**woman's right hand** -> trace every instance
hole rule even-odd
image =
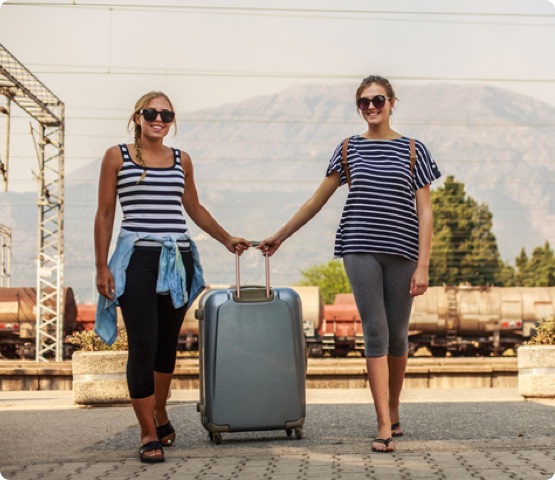
[[[280,247],[284,240],[280,238],[277,234],[269,237],[263,240],[258,244],[256,248],[260,250],[264,255],[272,256]]]
[[[112,274],[107,266],[101,268],[97,268],[96,279],[96,283],[97,289],[99,294],[113,301],[115,297],[115,291],[114,282]]]

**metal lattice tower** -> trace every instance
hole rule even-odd
[[[0,225],[0,287],[5,287],[7,288],[11,286],[11,229],[3,225]]]
[[[37,302],[36,315],[36,361],[45,361],[49,359],[63,360],[63,342],[62,336],[64,312],[63,294],[64,236],[63,220],[64,216],[64,104],[0,43],[0,93],[8,98],[8,109],[12,101],[39,123],[39,135],[37,149],[39,165],[38,212]],[[6,172],[4,183],[7,188],[8,155],[3,165]]]

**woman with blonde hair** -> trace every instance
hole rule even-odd
[[[175,109],[165,93],[153,91],[142,96],[137,102],[128,124],[134,128],[134,143],[112,146],[105,153],[102,162],[99,182],[98,203],[94,227],[97,289],[100,293],[95,331],[109,344],[116,338],[115,305],[120,306],[128,337],[129,347],[127,378],[132,405],[140,425],[141,434],[140,461],[148,463],[164,462],[163,447],[174,444],[176,434],[168,416],[166,405],[176,360],[178,336],[187,309],[204,287],[202,271],[196,247],[190,236],[183,210],[199,227],[221,243],[231,252],[240,254],[251,245],[247,240],[230,235],[199,202],[191,157],[183,151],[165,145],[164,140],[175,120]],[[108,252],[111,241],[117,198],[123,213],[121,229],[113,256],[108,264]]]

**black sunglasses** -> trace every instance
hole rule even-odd
[[[377,95],[372,98],[367,98],[363,97],[359,98],[356,102],[357,106],[360,110],[367,110],[370,108],[370,104],[373,104],[375,108],[379,109],[384,107],[385,103],[388,98],[382,95]]]
[[[174,120],[175,112],[166,110],[160,111],[155,110],[157,109],[151,108],[148,108],[140,110],[139,114],[143,115],[144,119],[150,122],[155,121],[159,113],[163,123],[170,123]]]

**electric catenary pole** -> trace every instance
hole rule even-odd
[[[56,360],[61,361],[63,357],[63,347],[64,287],[64,242],[64,104],[0,43],[0,92],[7,100],[5,115],[10,116],[10,106],[14,103],[39,123],[36,144],[39,166],[38,183],[38,240],[37,273],[36,330],[36,361]],[[9,170],[9,151],[1,165],[4,189],[7,189]]]

